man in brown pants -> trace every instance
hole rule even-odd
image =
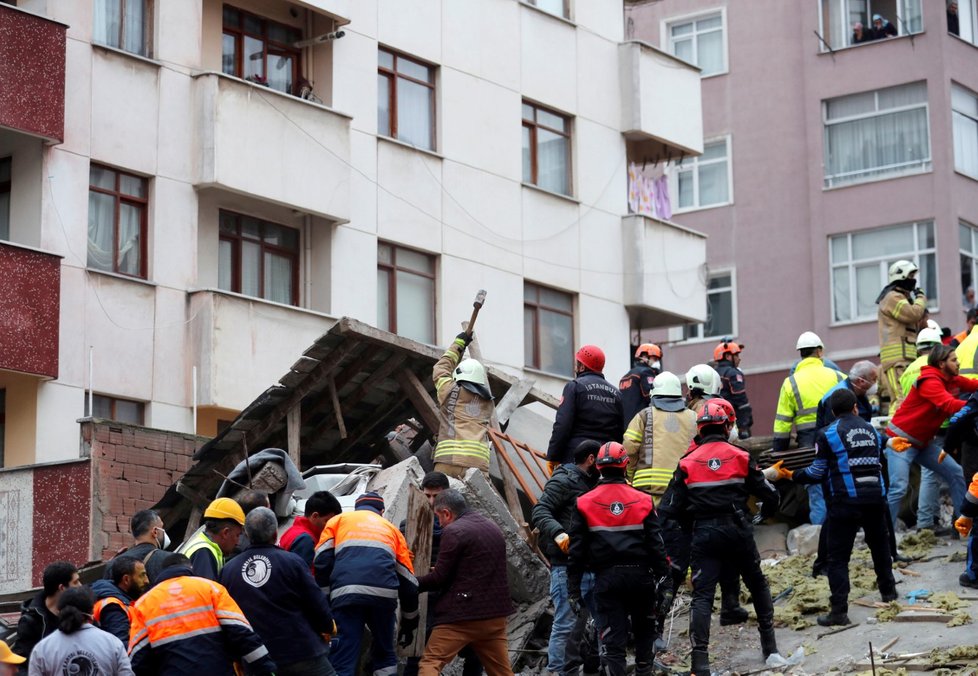
[[[433,508],[442,526],[441,541],[437,560],[431,572],[418,579],[420,592],[439,590],[440,594],[433,608],[434,625],[422,656],[419,671],[419,676],[436,676],[468,644],[479,657],[487,674],[491,676],[513,676],[508,652],[507,629],[507,616],[513,611],[508,586],[505,538],[498,526],[480,513],[469,509],[462,494],[454,489],[447,489],[436,495]]]

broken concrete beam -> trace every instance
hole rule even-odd
[[[536,633],[542,615],[547,611],[550,601],[549,596],[528,605],[521,606],[514,615],[509,617],[507,629],[511,664],[515,665],[522,655],[530,640]]]
[[[397,527],[407,517],[408,501],[411,486],[419,487],[424,472],[416,458],[412,457],[379,472],[371,479],[367,486],[367,490],[377,492],[384,498],[385,506],[385,517]]]
[[[498,525],[506,538],[507,550],[508,579],[512,599],[517,603],[533,603],[549,597],[550,578],[548,569],[544,563],[529,546],[523,536],[521,526],[516,522],[503,499],[487,481],[481,471],[471,468],[466,474],[463,483],[452,479],[452,487],[461,491],[471,507],[477,509]]]

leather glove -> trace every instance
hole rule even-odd
[[[582,612],[582,599],[578,596],[569,596],[568,601],[571,610],[575,616],[579,616]]]
[[[472,342],[473,338],[472,334],[465,332],[460,332],[456,337],[456,342],[459,342],[464,349]]]
[[[548,477],[552,476],[555,470],[559,465],[560,463],[553,461],[546,461]]]
[[[567,555],[569,553],[570,539],[568,533],[562,533],[553,539],[563,554]]]
[[[674,597],[674,591],[670,581],[665,580],[658,585],[656,606],[655,611],[658,617],[663,617],[670,611]]]
[[[411,618],[402,617],[397,640],[400,647],[405,648],[413,643],[418,624],[418,616]]]
[[[892,437],[888,442],[888,446],[897,452],[903,452],[912,447],[912,445],[905,437]]]
[[[957,520],[955,521],[954,526],[962,538],[967,537],[971,531],[973,520],[971,517],[959,516]]]

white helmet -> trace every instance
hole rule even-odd
[[[679,378],[674,374],[667,371],[663,371],[654,378],[651,393],[652,397],[661,396],[682,397],[682,387]]]
[[[824,345],[818,335],[810,331],[806,331],[799,336],[796,345],[796,350],[800,350],[808,348],[824,348]]]
[[[687,386],[691,390],[699,390],[710,395],[719,395],[721,388],[721,378],[716,370],[706,364],[697,364],[690,368],[685,377]]]
[[[940,326],[935,320],[931,319],[927,319],[926,323],[926,327],[935,330],[939,332],[942,330]]]
[[[942,343],[942,336],[941,331],[928,326],[918,332],[916,340],[916,346],[918,350],[923,348],[935,346]]]
[[[460,362],[453,372],[453,379],[457,382],[470,382],[485,386],[489,385],[488,384],[485,368],[477,359],[467,358]]]
[[[899,260],[890,265],[888,278],[890,283],[900,280],[909,279],[911,275],[918,271],[918,267],[914,262],[907,260]]]

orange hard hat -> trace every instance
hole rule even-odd
[[[714,348],[713,354],[714,362],[723,359],[723,355],[727,353],[733,354],[737,354],[741,352],[744,346],[735,342],[725,340],[720,343]]]
[[[640,344],[635,353],[635,358],[648,357],[661,360],[662,356],[662,350],[658,345],[651,343]]]

